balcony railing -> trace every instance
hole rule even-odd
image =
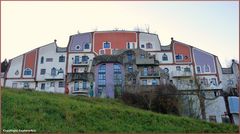
[[[140,77],[160,77],[160,72],[159,71],[149,72],[142,72],[144,71],[140,72]]]
[[[62,73],[60,73],[56,75],[45,74],[44,77],[45,80],[60,80],[64,79],[64,74]]]
[[[73,90],[72,89],[72,94],[77,95],[83,95],[88,96],[89,88],[78,88]]]
[[[93,73],[85,72],[81,73],[68,73],[67,76],[67,81],[69,82],[75,80],[81,80],[92,81],[93,79]]]
[[[144,58],[145,59],[136,58],[136,64],[139,65],[151,65],[155,64],[155,63],[154,59],[150,59]]]
[[[89,62],[87,61],[73,61],[72,65],[77,66],[88,66]]]
[[[172,73],[172,77],[191,77],[192,76],[192,72],[190,71],[173,71]]]

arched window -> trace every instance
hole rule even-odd
[[[198,66],[196,67],[197,73],[201,73],[201,68],[202,67]]]
[[[163,62],[164,61],[168,61],[168,56],[164,53],[162,57]]]
[[[146,45],[147,50],[148,49],[152,49],[153,47],[151,43],[149,41]]]
[[[58,71],[58,75],[60,73],[64,73],[63,69],[61,67]]]
[[[52,76],[56,76],[56,68],[54,66],[51,70],[51,74]]]
[[[24,75],[32,75],[32,70],[30,68],[26,68],[24,71]]]
[[[205,68],[205,72],[210,72],[210,68],[209,65],[205,65],[204,70]]]
[[[86,49],[90,49],[90,47],[89,43],[86,43],[84,47]]]
[[[61,55],[59,58],[59,62],[65,62],[65,56]]]
[[[42,55],[41,60],[41,64],[45,63],[44,62],[44,57]]]

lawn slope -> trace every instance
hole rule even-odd
[[[193,119],[159,114],[134,108],[125,105],[117,100],[109,99],[91,98],[76,96],[71,96],[59,94],[55,94],[32,91],[6,89],[2,89],[2,129],[33,129],[39,132],[238,132],[238,127],[233,125],[209,123]]]

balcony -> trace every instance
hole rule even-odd
[[[44,77],[45,80],[63,80],[64,78],[64,74],[62,73],[60,73],[56,75],[45,74]]]
[[[72,90],[71,94],[72,93],[74,95],[81,95],[88,96],[88,88],[83,88],[85,89],[81,88],[77,88],[79,89]]]
[[[136,64],[139,65],[155,65],[156,64],[154,59],[152,58],[147,59],[147,58],[142,59],[140,58],[136,58]]]
[[[89,81],[93,81],[93,73],[84,72],[82,73],[68,73],[67,76],[67,80],[68,82],[76,80],[82,80]]]
[[[191,77],[192,76],[192,72],[190,71],[173,71],[172,74],[173,79],[174,78],[187,77]]]
[[[160,72],[159,71],[149,72],[145,72],[141,71],[140,74],[140,78],[151,78],[160,77]]]
[[[72,64],[74,66],[88,66],[89,64],[89,62],[87,61],[73,61]]]

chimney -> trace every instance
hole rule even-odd
[[[54,40],[55,44],[57,41],[55,38]]]

